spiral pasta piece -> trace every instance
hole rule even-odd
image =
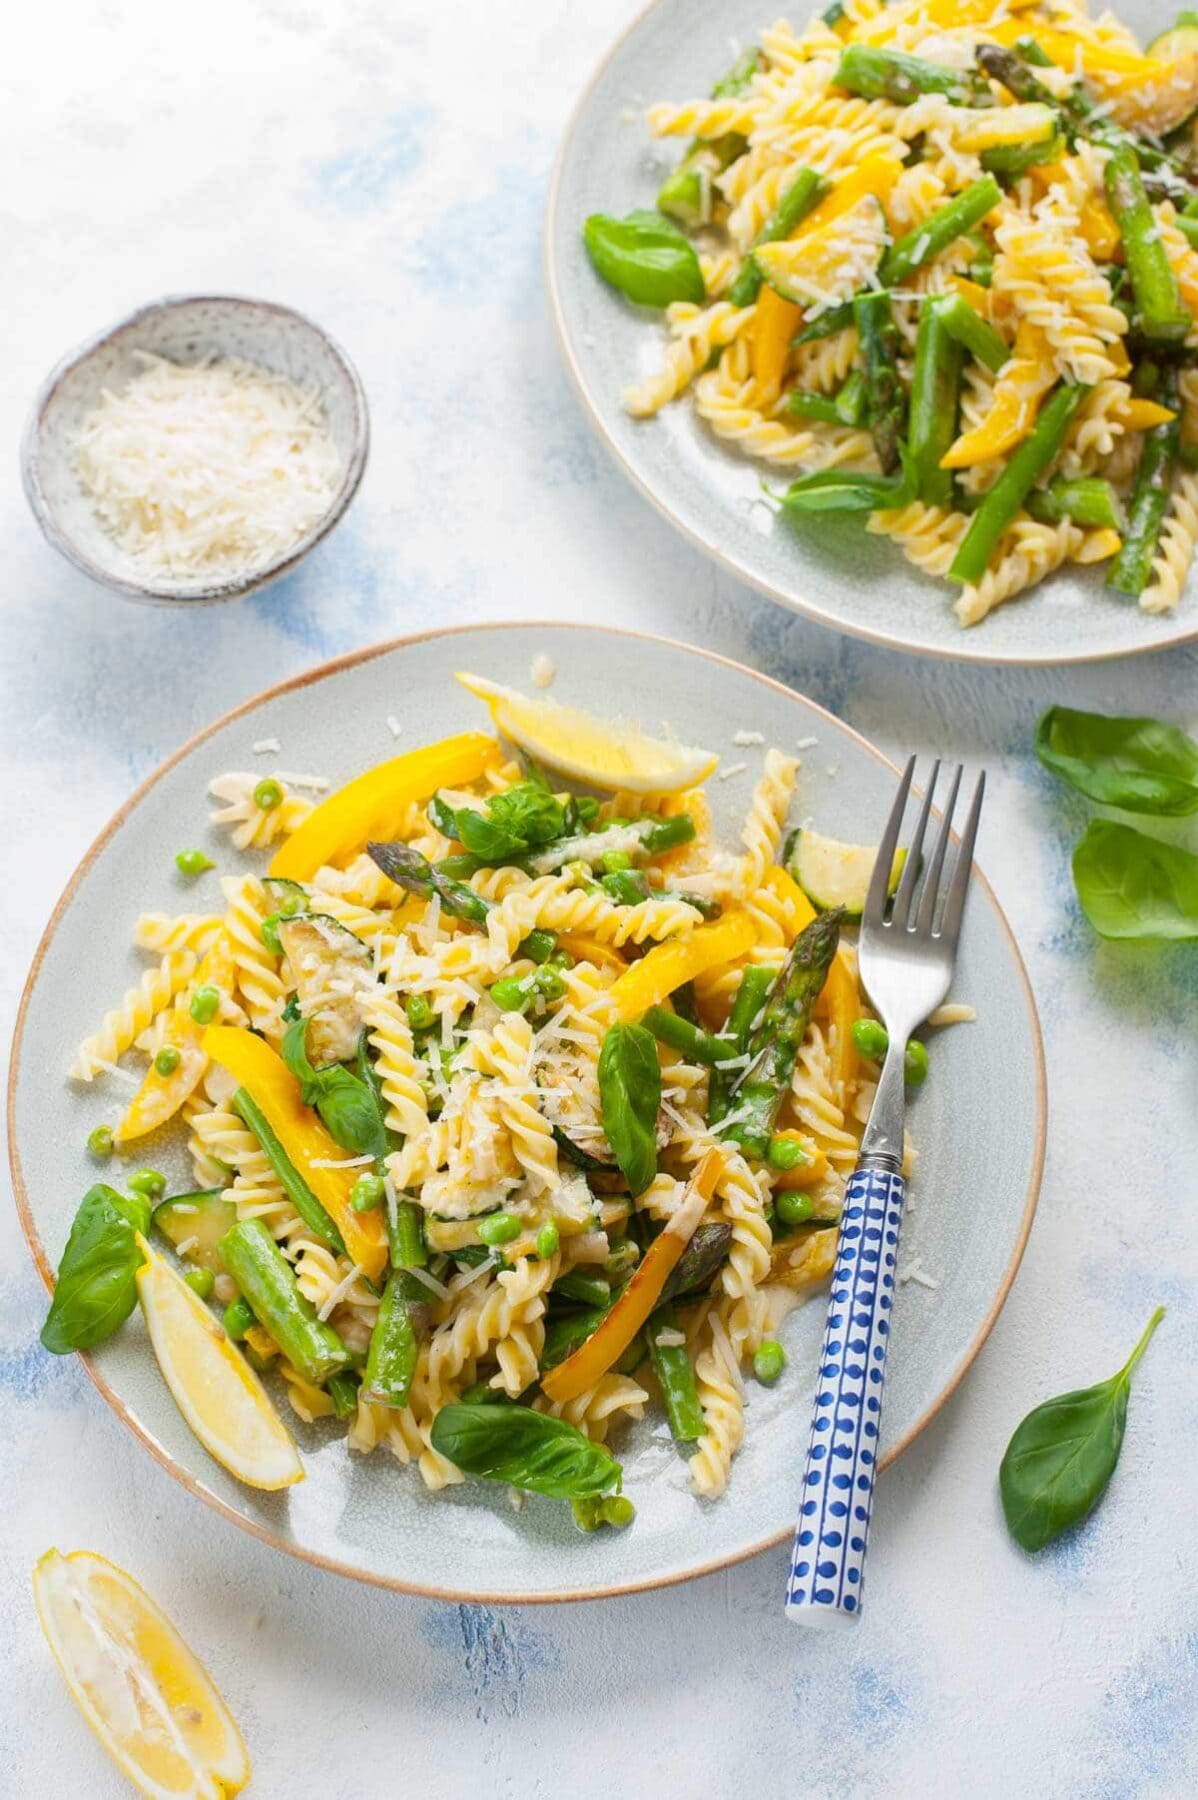
[[[697,315],[668,347],[661,369],[626,391],[624,397],[625,408],[633,417],[644,418],[651,416],[680,395],[709,361],[714,350],[732,342],[748,328],[756,313],[755,305],[738,308],[721,299]]]
[[[364,1019],[375,1058],[375,1070],[386,1109],[385,1122],[388,1129],[407,1138],[420,1136],[428,1126],[428,1101],[418,1074],[411,1031],[405,1012],[392,993],[377,988],[369,997],[364,1008]]]
[[[253,1026],[269,1039],[278,1040],[282,1031],[281,1012],[286,999],[286,988],[279,972],[278,959],[268,948],[261,935],[262,922],[273,909],[261,882],[252,876],[222,878],[221,885],[227,908],[224,923],[230,941],[236,973],[238,991]]]
[[[1198,472],[1183,468],[1176,475],[1168,514],[1161,535],[1158,551],[1153,560],[1151,580],[1140,596],[1140,606],[1146,612],[1156,614],[1172,611],[1180,601],[1193,560],[1198,531]]]
[[[188,950],[199,956],[210,947],[223,928],[223,917],[218,914],[186,914],[144,913],[137,918],[134,933],[134,942],[138,948],[161,954],[169,951]]]
[[[210,814],[211,822],[229,830],[233,843],[238,849],[265,848],[294,832],[313,809],[313,803],[305,797],[292,793],[283,783],[278,783],[282,797],[274,807],[263,808],[254,797],[262,778],[252,773],[231,772],[217,777],[209,785],[209,795],[221,803]]]
[[[189,950],[174,950],[167,952],[156,967],[146,970],[137,985],[127,991],[119,1005],[105,1015],[98,1030],[79,1045],[69,1071],[70,1079],[89,1083],[109,1065],[115,1064],[156,1017],[187,984],[196,967],[196,956]]]

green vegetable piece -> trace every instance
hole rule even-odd
[[[556,951],[556,939],[554,933],[535,928],[517,945],[517,955],[541,965],[548,963]]]
[[[339,1419],[344,1419],[352,1416],[356,1412],[359,1398],[359,1382],[357,1376],[349,1371],[337,1371],[326,1382],[326,1390],[333,1402],[335,1416]]]
[[[1027,1415],[1014,1432],[1000,1465],[999,1482],[1004,1515],[1011,1535],[1021,1547],[1033,1553],[1088,1516],[1103,1496],[1118,1463],[1125,1433],[1131,1377],[1166,1309],[1158,1306],[1125,1365],[1112,1378],[1085,1389],[1072,1391],[1043,1403]]]
[[[678,301],[701,304],[707,296],[698,256],[692,244],[669,220],[655,212],[633,211],[623,221],[604,214],[593,214],[584,222],[583,239],[592,264],[601,277],[635,303],[661,308]]]
[[[647,878],[643,872],[630,870],[609,871],[601,877],[600,887],[619,905],[635,905],[648,898],[650,890]]]
[[[115,1137],[112,1128],[106,1125],[102,1125],[93,1129],[86,1140],[86,1146],[90,1155],[98,1160],[110,1158],[115,1151]]]
[[[1128,529],[1128,520],[1121,501],[1110,483],[1099,477],[1068,478],[1058,475],[1044,488],[1032,488],[1024,504],[1030,515],[1042,522],[1054,524],[1067,518],[1084,527],[1112,529],[1122,534]]]
[[[826,395],[795,390],[787,398],[787,410],[798,417],[822,423],[835,424],[842,423],[835,399]]]
[[[434,1418],[430,1435],[431,1447],[466,1473],[556,1498],[571,1500],[603,1495],[620,1485],[622,1466],[605,1450],[592,1442],[567,1421],[520,1406],[455,1404],[443,1407]]]
[[[543,1004],[552,1004],[563,998],[567,991],[567,986],[559,969],[551,965],[547,964],[539,967],[531,979],[534,992]]]
[[[153,1063],[154,1070],[160,1077],[167,1078],[177,1069],[181,1061],[181,1053],[177,1047],[170,1045],[165,1045],[156,1053]]]
[[[730,1038],[710,1033],[663,1006],[654,1006],[647,1011],[641,1023],[660,1041],[692,1061],[712,1067],[735,1056],[736,1052]]]
[[[635,1518],[636,1509],[634,1504],[626,1495],[614,1494],[605,1497],[600,1503],[603,1522],[617,1529],[626,1528]]]
[[[315,1385],[322,1385],[330,1375],[350,1362],[350,1353],[330,1326],[317,1318],[316,1311],[301,1293],[292,1270],[267,1228],[257,1219],[239,1221],[221,1241],[220,1252],[229,1274],[233,1277],[257,1319],[269,1333],[293,1367]]]
[[[1055,128],[1055,114],[1053,121],[1043,136],[1025,143],[994,146],[982,151],[980,158],[983,169],[1012,181],[1034,167],[1055,162],[1065,153],[1067,146],[1066,136]]]
[[[611,1302],[612,1294],[611,1285],[605,1276],[589,1273],[580,1268],[575,1268],[560,1276],[551,1289],[553,1295],[577,1302],[588,1307],[606,1308]]]
[[[430,1320],[430,1292],[408,1270],[394,1270],[388,1279],[372,1333],[362,1385],[362,1398],[396,1408],[406,1407],[418,1357],[420,1340],[428,1331]]]
[[[920,267],[961,237],[969,233],[1001,202],[1002,192],[995,178],[988,174],[971,184],[934,212],[921,224],[891,246],[882,261],[879,273],[883,286],[899,287]]]
[[[911,469],[919,499],[929,505],[948,507],[952,503],[953,482],[952,473],[939,465],[956,437],[960,382],[963,360],[962,343],[946,328],[944,308],[937,297],[921,304],[912,379],[908,441]]]
[[[991,103],[990,89],[971,71],[962,73],[904,52],[852,44],[843,51],[832,77],[834,85],[868,100],[886,100],[897,106],[908,106],[925,94],[942,94],[955,104],[984,105]]]
[[[1129,524],[1120,550],[1109,566],[1106,582],[1107,587],[1137,597],[1149,581],[1171,490],[1180,436],[1180,420],[1176,415],[1170,420],[1145,432],[1132,495]],[[1176,381],[1172,375],[1159,396],[1165,405],[1176,405]]]
[[[662,1290],[661,1303],[693,1294],[706,1288],[727,1259],[732,1240],[732,1227],[723,1221],[699,1225]]]
[[[542,1372],[554,1367],[577,1349],[597,1328],[609,1308],[609,1304],[556,1314],[547,1322],[539,1366]]]
[[[376,1173],[366,1172],[356,1178],[350,1191],[350,1204],[354,1211],[361,1213],[375,1210],[381,1203],[384,1197],[384,1182],[382,1177]]]
[[[429,1258],[424,1228],[424,1214],[418,1203],[409,1199],[401,1199],[396,1206],[394,1221],[388,1208],[387,1223],[390,1259],[394,1268],[426,1268]]]
[[[222,1324],[227,1336],[234,1342],[241,1342],[255,1323],[255,1315],[245,1298],[239,1295],[223,1309]]]
[[[191,848],[179,851],[175,858],[176,867],[181,874],[189,878],[193,878],[216,865],[202,850]]]
[[[491,999],[503,1011],[525,1012],[531,1007],[534,997],[534,991],[524,978],[509,976],[494,983],[489,990]]]
[[[511,1242],[521,1235],[525,1227],[519,1218],[512,1214],[502,1210],[487,1215],[480,1220],[477,1228],[480,1241],[489,1246],[498,1246]]]
[[[493,796],[484,809],[462,808],[455,813],[456,834],[467,850],[483,864],[493,866],[517,860],[532,850],[561,838],[566,833],[566,811],[564,805],[546,788],[534,782],[524,782]]]
[[[1151,718],[1110,716],[1053,706],[1042,716],[1037,729],[1035,747],[1038,758],[1045,767],[1091,799],[1135,813],[1172,817],[1188,816],[1198,810],[1198,743],[1177,727]]]
[[[937,302],[940,325],[977,360],[996,374],[1010,358],[1011,352],[997,332],[968,303],[961,294],[940,297]]]
[[[215,1276],[212,1270],[204,1267],[195,1267],[186,1271],[183,1277],[185,1284],[202,1300],[206,1302],[211,1299],[215,1285]]]
[[[635,1239],[626,1236],[611,1247],[605,1266],[606,1274],[613,1283],[620,1283],[629,1275],[640,1259],[640,1249]]]
[[[222,1272],[224,1266],[218,1251],[219,1241],[236,1221],[236,1206],[225,1190],[220,1188],[178,1194],[159,1202],[154,1208],[151,1218],[152,1227],[177,1249],[180,1244],[188,1244],[187,1259],[216,1274]]]
[[[240,1088],[234,1096],[232,1105],[257,1139],[267,1159],[296,1210],[313,1231],[327,1244],[344,1254],[344,1244],[339,1231],[320,1201],[297,1171],[248,1090]]]
[[[1087,389],[1080,385],[1061,383],[1044,404],[1032,433],[1014,450],[1004,470],[979,507],[949,569],[949,579],[974,585],[982,578],[1001,537],[1022,506],[1028,492],[1059,452],[1066,430]]]
[[[435,1023],[436,1017],[432,1004],[424,994],[409,994],[405,1000],[405,1012],[410,1028],[414,1034],[419,1035],[431,1030]]]
[[[543,1260],[548,1260],[557,1253],[560,1243],[559,1227],[552,1221],[548,1221],[538,1230],[535,1241],[536,1255]]]
[[[598,1079],[603,1127],[617,1162],[634,1197],[649,1187],[657,1172],[656,1123],[661,1101],[661,1073],[653,1033],[636,1024],[616,1024],[606,1032],[598,1061]]]
[[[1198,855],[1142,833],[1124,824],[1093,819],[1073,853],[1073,877],[1081,906],[1089,922],[1100,935],[1109,939],[1189,940],[1198,937]]]
[[[649,1355],[661,1392],[671,1432],[677,1442],[685,1444],[697,1441],[706,1428],[690,1356],[685,1343],[662,1343],[659,1338],[663,1332],[671,1336],[679,1332],[678,1314],[672,1305],[657,1308],[649,1323],[647,1333]]]
[[[264,811],[275,810],[283,801],[283,791],[281,785],[273,778],[265,778],[257,783],[253,790],[253,799],[255,806]]]
[[[85,1194],[77,1210],[63,1254],[49,1311],[39,1337],[44,1348],[54,1354],[88,1349],[112,1335],[131,1313],[136,1303],[136,1275],[143,1259],[135,1240],[135,1232],[148,1230],[148,1205],[138,1197],[126,1198],[105,1184],[96,1184]]]
[[[776,1136],[770,1140],[767,1155],[767,1160],[771,1168],[784,1172],[789,1171],[811,1160],[799,1139]]]
[[[765,1339],[754,1356],[754,1373],[758,1381],[765,1385],[772,1385],[776,1383],[785,1368],[786,1360],[785,1352],[781,1344],[775,1340]]]
[[[788,239],[826,190],[827,184],[815,170],[802,165],[791,180],[754,242],[754,246]],[[751,304],[756,300],[762,281],[761,271],[750,255],[740,271],[728,295],[730,304],[741,307]]]
[[[853,303],[853,314],[864,364],[863,385],[864,415],[872,434],[883,475],[891,476],[900,468],[900,446],[906,421],[907,399],[898,372],[899,338],[889,294],[883,289],[857,296]]]
[[[929,1067],[927,1048],[920,1040],[911,1038],[906,1045],[904,1059],[904,1078],[907,1085],[914,1087],[921,1086],[926,1079]]]
[[[146,1168],[138,1170],[129,1176],[127,1185],[132,1193],[141,1197],[152,1205],[164,1194],[166,1185],[165,1178],[159,1171]]]
[[[1119,229],[1135,301],[1135,323],[1138,333],[1152,344],[1182,344],[1192,327],[1191,315],[1183,302],[1161,232],[1145,191],[1137,152],[1128,142],[1114,151],[1107,162],[1104,179],[1108,201]]]
[[[219,1010],[221,998],[220,991],[217,987],[206,984],[196,989],[189,1003],[189,1015],[194,1022],[201,1025],[211,1023]]]
[[[831,469],[811,473],[798,478],[776,497],[784,510],[806,513],[841,512],[868,512],[899,507],[908,503],[914,492],[909,476],[889,477],[865,472]]]
[[[761,65],[761,54],[757,45],[750,45],[740,52],[726,71],[712,86],[711,98],[722,98],[735,97],[748,91],[754,76]]]
[[[776,1194],[774,1202],[777,1217],[784,1225],[795,1226],[805,1223],[812,1218],[814,1211],[814,1203],[808,1194],[791,1190],[782,1190]]]
[[[476,924],[484,924],[490,910],[490,902],[464,883],[450,878],[405,842],[381,843],[371,841],[367,845],[367,852],[378,867],[398,885],[425,898],[438,897],[445,912]]]
[[[875,1020],[860,1017],[853,1025],[851,1034],[855,1047],[862,1056],[870,1060],[881,1060],[886,1054],[889,1044],[889,1038],[885,1027]]]
[[[599,860],[600,867],[607,874],[613,874],[632,869],[632,857],[627,851],[619,850],[613,850],[601,856]]]
[[[746,1051],[750,1034],[764,1006],[774,979],[773,972],[758,965],[750,965],[745,971],[731,1007],[724,1034],[730,1042],[730,1058],[738,1057]],[[733,1070],[713,1069],[709,1082],[708,1124],[713,1127],[729,1110],[735,1079]]]

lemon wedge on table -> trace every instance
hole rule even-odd
[[[205,1448],[237,1479],[258,1489],[276,1490],[304,1479],[304,1472],[297,1447],[259,1380],[206,1306],[176,1272],[139,1236],[137,1241],[146,1259],[136,1278],[139,1301],[162,1374],[188,1425]]]
[[[487,704],[495,729],[540,763],[597,788],[642,794],[679,792],[704,780],[717,767],[718,756],[704,750],[649,736],[635,722],[603,720],[585,711],[545,698],[531,698],[472,674],[457,671],[456,678],[469,692]]]
[[[34,1597],[43,1631],[73,1698],[102,1744],[139,1792],[153,1800],[222,1800],[241,1791],[250,1777],[250,1763],[240,1732],[208,1675],[161,1610],[126,1572],[90,1551],[63,1554],[52,1548],[41,1557],[33,1572]]]

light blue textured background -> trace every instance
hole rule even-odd
[[[1198,1786],[1198,1618],[1194,1031],[1198,951],[1100,947],[1075,911],[1067,856],[1088,809],[1050,785],[1027,753],[1037,712],[1053,699],[1197,722],[1195,649],[1081,672],[960,671],[847,643],[775,609],[699,561],[610,469],[573,402],[549,335],[539,263],[543,203],[554,148],[572,102],[603,46],[634,10],[627,0],[485,2],[210,0],[203,9],[109,4],[25,8],[10,22],[0,87],[7,291],[0,396],[5,445],[2,669],[7,927],[0,939],[0,974],[9,1015],[47,913],[84,847],[132,786],[199,724],[264,685],[340,650],[430,625],[529,616],[589,618],[682,636],[750,662],[826,703],[890,752],[942,749],[985,762],[994,777],[980,853],[1028,958],[1048,1038],[1052,1115],[1045,1191],[1023,1271],[990,1343],[963,1389],[880,1488],[866,1620],[846,1639],[805,1637],[781,1620],[786,1550],[685,1588],[594,1607],[524,1611],[441,1606],[360,1588],[283,1559],[208,1515],[126,1437],[78,1368],[33,1347],[45,1300],[9,1209],[0,1218],[0,1666],[0,1792],[125,1793],[66,1699],[34,1623],[27,1570],[47,1544],[103,1550],[141,1577],[205,1658],[243,1723],[256,1765],[253,1793],[367,1800],[388,1793],[804,1795],[1175,1796]],[[15,480],[15,441],[33,387],[66,346],[157,293],[207,288],[287,300],[326,322],[356,357],[373,405],[374,455],[351,518],[296,576],[259,598],[220,610],[144,611],[90,587],[40,544]],[[994,1473],[1011,1426],[1035,1400],[1115,1368],[1156,1300],[1171,1308],[1137,1384],[1123,1469],[1097,1517],[1033,1563],[1009,1546],[999,1516]]]

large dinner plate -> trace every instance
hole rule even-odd
[[[218,899],[214,874],[180,894],[171,863],[180,842],[206,843],[227,871],[239,858],[207,825],[206,784],[219,771],[251,766],[255,740],[278,738],[283,762],[341,781],[396,752],[387,718],[402,722],[401,748],[480,725],[480,708],[452,678],[458,668],[526,687],[533,657],[547,653],[557,665],[556,697],[656,725],[665,716],[683,740],[706,745],[744,772],[709,785],[718,828],[733,841],[763,751],[732,745],[746,728],[791,751],[805,738],[820,740],[801,773],[796,814],[849,841],[876,841],[893,796],[896,770],[865,741],[808,700],[742,666],[666,641],[586,627],[529,624],[431,634],[345,657],[265,692],[195,736],[140,787],[87,853],[52,917],[33,964],[18,1021],[10,1084],[11,1155],[18,1207],[33,1255],[47,1280],[64,1244],[77,1200],[97,1174],[83,1147],[90,1128],[112,1113],[112,1095],[69,1087],[64,1075],[76,1043],[135,978],[142,960],[128,948],[134,916],[143,909],[201,908]],[[229,1519],[285,1551],[365,1580],[444,1597],[521,1601],[593,1597],[678,1581],[741,1559],[787,1535],[794,1515],[824,1305],[817,1298],[785,1323],[789,1370],[774,1390],[748,1383],[748,1431],[726,1496],[714,1504],[691,1498],[686,1468],[659,1419],[632,1427],[620,1443],[637,1520],[629,1530],[579,1534],[564,1505],[532,1497],[518,1513],[504,1491],[473,1481],[436,1497],[384,1450],[366,1458],[348,1453],[341,1427],[295,1425],[308,1470],[305,1482],[274,1496],[245,1489],[204,1453],[163,1385],[138,1314],[87,1361],[92,1378],[121,1421],[178,1481]],[[1018,950],[988,885],[978,878],[970,896],[954,996],[977,1007],[978,1022],[949,1028],[933,1043],[931,1076],[912,1104],[910,1122],[919,1153],[906,1254],[941,1283],[934,1291],[910,1281],[897,1294],[882,1462],[907,1446],[959,1382],[994,1321],[1019,1261],[1037,1195],[1044,1139],[1044,1073],[1037,1018]],[[192,1185],[182,1142],[149,1142],[143,1155],[181,1185]]]
[[[692,543],[765,594],[842,632],[922,654],[993,663],[1058,664],[1103,659],[1185,642],[1198,635],[1198,582],[1193,578],[1175,614],[1153,617],[1103,586],[1102,571],[1067,567],[968,630],[958,626],[951,607],[957,589],[919,574],[889,540],[867,535],[860,517],[779,518],[762,498],[761,481],[782,487],[786,475],[725,449],[683,399],[648,420],[633,420],[621,405],[625,387],[660,366],[664,342],[659,315],[632,306],[595,274],[582,247],[581,224],[588,214],[652,206],[663,172],[682,154],[677,140],[651,141],[643,118],[647,102],[703,96],[732,59],[730,45],[747,45],[778,13],[768,0],[656,0],[615,44],[586,88],[564,136],[551,189],[546,234],[547,278],[551,307],[567,369],[597,433],[636,486]],[[1163,27],[1150,0],[1122,0],[1117,12],[1146,40]],[[786,14],[799,27],[813,9],[809,0],[796,0]]]

